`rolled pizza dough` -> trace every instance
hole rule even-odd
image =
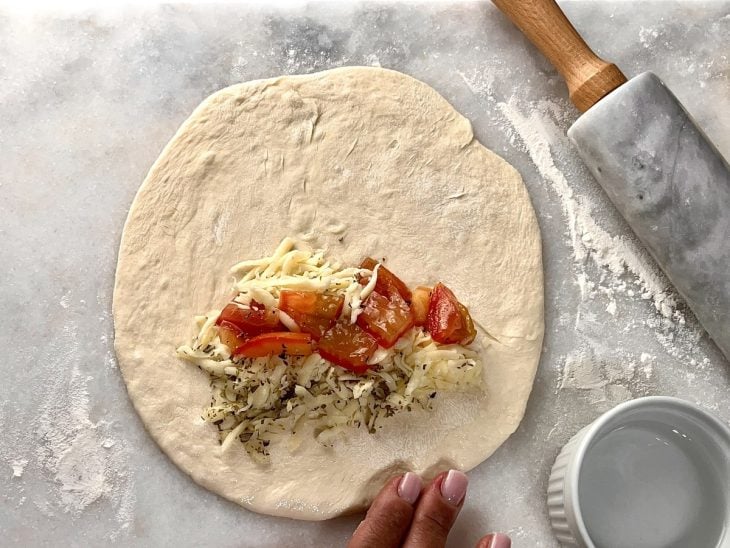
[[[121,241],[114,295],[115,348],[130,398],[151,435],[169,457],[201,485],[252,510],[263,513],[318,521],[365,508],[387,478],[411,469],[428,479],[449,466],[468,471],[487,458],[517,427],[524,413],[539,359],[543,334],[543,281],[539,230],[529,197],[517,171],[474,139],[470,123],[428,85],[400,73],[377,68],[343,68],[314,74],[255,81],[228,87],[207,98],[181,127],[152,168],[134,200]],[[239,444],[222,453],[215,428],[200,418],[212,395],[207,374],[175,357],[175,349],[194,335],[193,316],[221,306],[230,294],[229,267],[240,260],[268,256],[284,236],[292,236],[353,266],[368,254],[381,259],[409,285],[445,282],[469,308],[482,330],[484,385],[483,394],[439,394],[434,411],[417,410],[391,418],[376,435],[357,429],[328,449],[311,440],[293,453],[272,444],[270,465],[254,464]]]

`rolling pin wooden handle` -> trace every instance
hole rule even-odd
[[[567,84],[571,101],[583,113],[611,91],[627,81],[626,77],[616,66],[601,59],[590,49],[565,16],[554,0],[491,0],[503,12],[548,59],[563,77]]]

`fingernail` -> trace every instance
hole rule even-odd
[[[398,494],[402,499],[406,500],[409,504],[413,504],[417,500],[422,488],[421,478],[416,474],[408,471],[401,479],[398,486]]]
[[[511,548],[511,539],[507,535],[500,533],[495,533],[491,535],[491,538],[487,548]]]
[[[456,470],[450,470],[442,482],[441,487],[441,493],[445,500],[456,507],[461,503],[465,496],[468,484],[468,478],[463,472]]]

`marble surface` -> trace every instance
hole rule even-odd
[[[346,517],[323,523],[303,523],[252,514],[196,486],[156,448],[131,407],[112,352],[111,298],[117,247],[128,208],[141,181],[166,141],[202,98],[221,87],[244,80],[351,65],[378,65],[403,71],[432,85],[472,121],[477,137],[521,171],[537,211],[544,241],[547,325],[544,354],[523,424],[493,457],[472,472],[469,497],[450,538],[450,546],[469,546],[490,529],[509,532],[517,547],[553,547],[544,500],[549,469],[561,446],[582,426],[620,401],[649,394],[675,395],[702,404],[730,422],[730,368],[642,249],[569,145],[564,133],[577,116],[555,71],[487,2],[433,4],[300,4],[276,9],[264,4],[79,8],[0,8],[0,239],[4,256],[0,268],[0,343],[4,349],[0,392],[0,537],[5,545],[128,546],[343,546],[359,517]],[[726,46],[730,38],[730,1],[704,2],[565,2],[562,6],[594,48],[632,75],[650,69],[662,76],[726,156],[730,156],[730,63]]]

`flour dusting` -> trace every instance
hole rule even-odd
[[[369,54],[365,57],[365,61],[368,66],[381,67],[381,64],[379,59],[377,55],[375,54]]]
[[[18,459],[11,461],[11,466],[13,474],[11,475],[14,477],[21,477],[28,463],[28,459]]]
[[[652,46],[659,36],[659,30],[655,28],[648,28],[642,26],[639,31],[639,40],[644,47],[648,48]]]
[[[494,76],[480,73],[468,76],[460,72],[462,79],[474,95],[492,104],[501,116],[500,128],[509,135],[511,143],[527,153],[540,174],[560,200],[567,224],[567,232],[577,270],[576,279],[583,299],[590,299],[601,293],[610,297],[619,292],[631,297],[638,293],[642,299],[651,300],[659,313],[666,318],[684,321],[683,313],[678,308],[678,298],[668,281],[634,236],[625,237],[611,234],[594,219],[596,204],[585,194],[575,193],[565,173],[556,164],[553,149],[556,144],[566,144],[567,140],[561,127],[567,120],[566,109],[551,100],[527,101],[514,94],[505,101],[497,102],[493,96]],[[598,281],[589,280],[586,265],[590,261],[600,269],[601,277]],[[609,314],[616,315],[616,305],[613,299],[606,309]],[[626,275],[632,277],[627,282]]]
[[[90,415],[90,402],[86,384],[93,378],[81,374],[78,352],[77,330],[71,323],[64,327],[62,346],[68,349],[65,362],[72,364],[69,377],[58,382],[39,415],[37,430],[40,442],[36,450],[37,463],[53,478],[56,489],[57,502],[63,511],[76,515],[93,503],[103,498],[109,500],[117,508],[116,516],[119,527],[111,536],[128,527],[132,514],[133,492],[122,452],[108,452],[117,443],[103,434],[106,424],[92,422]]]
[[[51,473],[59,489],[60,500],[64,508],[72,512],[79,512],[98,499],[109,490],[104,456],[95,449],[100,445],[95,425],[90,422],[88,414],[89,400],[77,365],[75,363],[71,373],[67,392],[50,401],[39,417],[38,432],[41,442],[36,451],[37,460],[41,467]]]
[[[564,358],[559,383],[559,390],[573,389],[583,393],[591,404],[603,404],[608,408],[641,394],[646,390],[648,381],[653,373],[652,365],[647,359],[643,363],[632,356],[619,351],[609,358],[599,357],[597,352],[588,346],[571,352]]]
[[[551,137],[562,133],[550,117],[555,108],[547,101],[542,101],[532,106],[531,112],[525,116],[517,106],[517,100],[513,97],[507,102],[497,104],[500,111],[511,124],[541,175],[548,182],[559,197],[566,217],[575,261],[581,273],[586,272],[582,264],[591,259],[597,266],[605,269],[613,275],[616,281],[611,287],[614,291],[625,289],[625,283],[620,278],[627,272],[633,275],[641,289],[641,298],[652,299],[657,311],[666,317],[672,317],[676,311],[677,299],[667,280],[647,255],[637,240],[610,234],[596,222],[593,216],[595,206],[587,196],[576,196],[565,175],[556,167],[551,151]],[[616,311],[614,303],[608,311],[614,316]]]
[[[546,100],[527,100],[523,89],[500,101],[495,98],[495,75],[488,71],[477,71],[471,74],[459,74],[477,100],[486,102],[499,127],[509,138],[511,145],[525,152],[550,190],[558,199],[566,224],[565,235],[572,251],[574,281],[578,288],[580,303],[574,312],[572,325],[578,349],[563,356],[558,390],[576,390],[592,403],[609,406],[645,394],[650,389],[647,381],[653,377],[656,357],[646,352],[636,357],[619,346],[605,345],[602,336],[604,322],[620,322],[628,332],[643,325],[653,331],[656,339],[670,356],[690,362],[698,353],[697,344],[703,333],[696,321],[686,322],[685,307],[665,276],[633,234],[625,236],[613,234],[597,220],[601,205],[579,182],[591,175],[571,165],[560,153],[571,148],[564,133],[572,120],[567,104]],[[643,319],[623,315],[623,309],[633,300],[651,301],[656,313]],[[597,299],[602,299],[605,317],[585,305]],[[642,40],[648,42],[657,38],[657,31],[643,29]],[[561,325],[568,325],[568,319],[561,316]]]
[[[48,518],[59,513],[67,514],[73,519],[79,519],[83,512],[95,509],[96,515],[103,516],[111,509],[112,521],[107,538],[114,540],[129,527],[134,517],[135,500],[132,481],[128,467],[128,455],[124,442],[114,438],[111,424],[103,421],[93,421],[91,417],[91,404],[88,387],[93,378],[82,371],[94,369],[85,367],[84,357],[79,345],[79,329],[73,322],[67,321],[40,360],[52,372],[66,371],[59,375],[48,375],[39,396],[39,405],[29,423],[22,428],[13,428],[16,424],[7,422],[7,417],[2,417],[12,454],[6,448],[0,454],[0,460],[4,460],[11,467],[14,495],[17,505],[23,505],[26,500],[24,471],[30,467],[34,471],[30,480],[46,482],[45,490],[33,490],[36,494],[31,499],[36,508]]]
[[[228,223],[228,213],[224,212],[216,217],[212,227],[212,232],[213,240],[217,246],[222,245],[225,231]]]

